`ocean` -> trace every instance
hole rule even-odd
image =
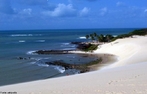
[[[79,71],[74,69],[66,70],[63,68],[59,66],[50,66],[46,64],[45,63],[45,62],[58,60],[62,60],[67,63],[78,64],[86,63],[90,61],[99,58],[95,56],[88,56],[88,57],[83,55],[75,54],[45,55],[37,55],[31,54],[32,51],[41,50],[64,50],[72,50],[76,49],[76,45],[70,43],[73,42],[79,42],[90,41],[85,38],[85,35],[90,34],[95,32],[98,34],[105,34],[103,35],[110,34],[115,35],[127,33],[136,29],[133,28],[129,29],[122,29],[116,28],[118,29],[76,29],[46,30],[20,30],[0,31],[0,86],[24,82],[39,80],[44,79],[50,79],[56,77],[65,76],[70,74],[71,75],[78,74]],[[27,59],[21,60],[19,58],[19,57],[23,57]]]

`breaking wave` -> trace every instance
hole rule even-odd
[[[27,42],[24,40],[19,40],[20,43]]]
[[[42,67],[49,67],[49,66],[54,68],[56,70],[60,72],[60,73],[64,73],[65,72],[65,68],[61,66],[58,66],[45,64],[45,62],[41,61],[44,59],[34,59],[37,61],[31,62],[30,63],[30,64],[34,64],[39,66]]]
[[[25,54],[30,55],[37,55],[35,52],[37,51],[29,51]]]
[[[42,64],[38,63],[37,65],[43,67],[48,67],[50,65],[46,64]]]
[[[67,46],[71,44],[69,43],[62,43],[61,47],[62,46]]]
[[[60,66],[54,66],[54,69],[58,70],[60,73],[64,73],[65,72],[65,68]]]
[[[38,40],[35,42],[45,42],[45,40]]]
[[[86,37],[82,36],[77,39],[86,39]]]
[[[65,47],[61,50],[72,50],[76,48],[76,45],[69,43],[63,43],[62,42],[61,47]]]
[[[34,36],[42,36],[42,34],[13,34],[9,36],[16,37],[21,37]]]

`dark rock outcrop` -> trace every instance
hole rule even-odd
[[[86,49],[91,46],[91,44],[83,42],[71,42],[71,44],[73,44],[77,45],[77,49],[79,50],[83,50],[82,51]]]
[[[70,64],[66,63],[61,60],[57,61],[49,62],[44,62],[49,65],[61,66],[65,68],[65,70],[71,69],[75,69],[80,70],[80,73],[84,73],[90,70],[89,69],[89,68],[84,65],[80,65]]]
[[[74,51],[72,50],[39,50],[33,53],[42,54],[68,54],[69,52],[70,51]]]
[[[75,44],[78,45],[83,43],[81,42],[71,42],[71,44]]]

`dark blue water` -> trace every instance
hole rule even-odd
[[[61,49],[75,49],[76,47],[75,45],[71,44],[70,43],[70,42],[81,41],[89,41],[85,39],[85,35],[95,32],[98,34],[105,34],[103,35],[110,34],[115,35],[127,33],[135,29],[78,29],[73,30],[75,29],[72,30],[24,30],[14,31],[16,30],[8,31],[0,31],[0,85],[4,85],[23,82],[42,79],[63,76],[67,74],[75,74],[79,71],[77,70],[70,70],[64,71],[62,67],[56,66],[49,66],[45,64],[45,62],[50,61],[58,60],[62,60],[68,63],[74,63],[79,64],[86,63],[90,61],[99,58],[96,56],[88,56],[88,58],[82,55],[75,54],[61,55],[31,55],[30,53],[31,51],[40,50]],[[22,57],[29,58],[31,59],[23,60],[19,60],[18,57]]]

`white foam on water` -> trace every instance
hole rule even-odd
[[[62,43],[62,46],[66,46],[71,44],[70,43]]]
[[[13,34],[9,36],[16,37],[22,37],[29,36],[33,36],[33,34]]]
[[[35,64],[37,62],[30,62],[30,64]]]
[[[37,51],[28,51],[27,54],[30,55],[37,55],[35,52]]]
[[[65,72],[65,68],[60,66],[54,66],[54,69],[58,70],[60,73],[64,73]]]
[[[61,50],[74,50],[76,47],[76,45],[69,43],[63,43],[62,42],[61,47],[65,47]]]
[[[43,67],[48,67],[50,65],[46,64],[40,64],[40,63],[36,65]]]
[[[86,37],[82,36],[77,39],[86,39]]]
[[[66,49],[61,49],[64,50],[74,50],[76,48],[64,48]]]
[[[45,40],[38,40],[35,42],[45,42]]]
[[[42,34],[13,34],[9,36],[16,37],[21,37],[34,36],[42,36]]]
[[[27,42],[24,40],[19,40],[20,43]]]

